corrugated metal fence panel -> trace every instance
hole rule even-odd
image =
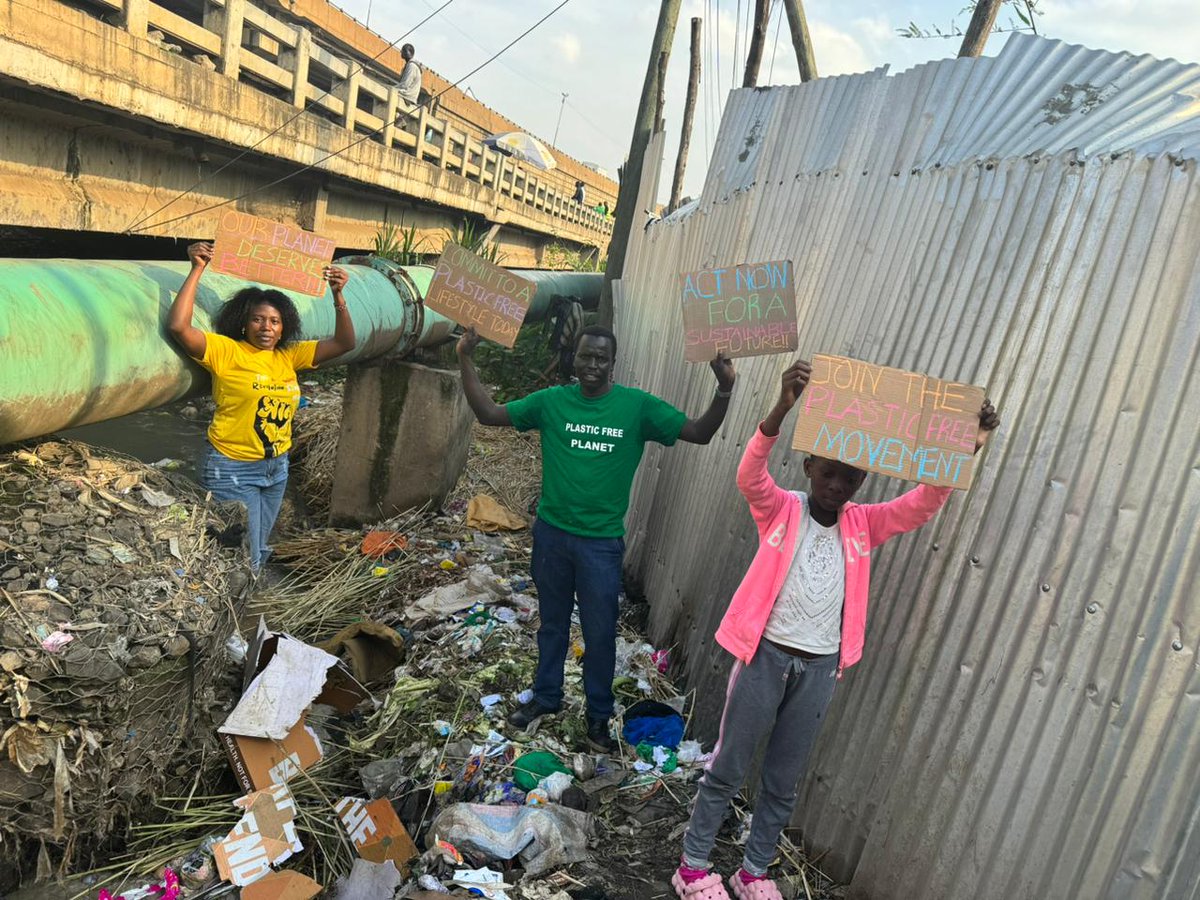
[[[987,385],[1005,418],[968,492],[955,495],[931,525],[877,550],[865,662],[845,674],[804,784],[797,819],[808,841],[863,898],[1156,898],[1200,898],[1200,209],[1195,150],[1200,146],[1200,68],[1016,36],[996,59],[945,61],[892,77],[876,73],[732,95],[697,208],[654,225],[633,239],[618,308],[621,377],[698,413],[714,385],[707,368],[683,363],[676,275],[708,265],[782,257],[796,263],[802,353],[839,353]],[[783,356],[739,360],[737,391],[725,427],[711,446],[651,449],[634,488],[627,565],[648,591],[654,640],[676,646],[696,698],[699,730],[713,736],[729,660],[711,638],[755,547],[754,529],[733,477],[745,441],[775,398]],[[780,442],[771,465],[781,484],[803,487],[799,461]],[[874,475],[864,492],[869,501],[894,496],[906,486]]]

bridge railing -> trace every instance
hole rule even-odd
[[[163,33],[164,42],[200,61],[206,57],[217,71],[377,141],[489,187],[512,200],[545,212],[569,224],[607,235],[613,230],[611,219],[573,201],[562,180],[497,152],[481,143],[483,137],[431,112],[426,106],[409,106],[383,72],[342,57],[319,43],[320,34],[282,20],[244,0],[169,0],[164,4],[147,0],[82,0],[99,8],[117,11],[121,27],[142,38],[154,30]]]

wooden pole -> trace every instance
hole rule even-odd
[[[818,76],[812,42],[803,7],[802,0],[783,0],[802,82],[815,80]]]
[[[971,20],[963,40],[958,57],[979,57],[983,52],[1004,0],[978,0],[975,6]]]
[[[683,183],[690,143],[701,71],[701,50],[702,20],[698,17],[691,19],[690,70],[678,154],[673,179],[668,210],[673,211],[680,205]]]
[[[754,21],[744,75],[743,87],[756,87],[761,65],[770,15],[770,0],[756,0]]]
[[[607,327],[612,327],[613,313],[612,282],[621,278],[629,238],[634,220],[641,213],[636,208],[645,152],[656,124],[657,102],[659,94],[659,72],[665,68],[663,54],[668,54],[673,40],[682,0],[661,0],[658,22],[648,61],[647,69],[632,136],[628,158],[623,168],[608,256],[604,283],[598,313],[598,321]]]

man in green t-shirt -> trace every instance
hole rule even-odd
[[[465,395],[481,424],[540,430],[543,471],[542,494],[533,531],[532,575],[539,594],[538,664],[531,699],[509,715],[508,722],[521,729],[562,707],[563,667],[568,646],[572,612],[578,600],[586,651],[583,661],[589,740],[601,752],[615,747],[608,730],[612,711],[616,629],[624,547],[624,522],[632,481],[648,440],[669,446],[679,440],[706,445],[723,422],[736,376],[731,362],[721,355],[710,363],[717,380],[717,392],[705,414],[694,419],[650,393],[612,383],[617,341],[610,330],[593,325],[580,330],[573,366],[578,383],[542,390],[502,406],[495,403],[479,381],[471,356],[480,339],[471,328],[457,345]]]

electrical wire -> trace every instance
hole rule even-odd
[[[308,110],[303,106],[287,120],[262,137],[250,147],[244,149],[231,159],[201,178],[190,187],[150,213],[136,220],[125,229],[123,233],[130,234],[135,232],[139,226],[153,218],[244,157],[274,135],[294,122]],[[455,0],[447,0],[443,5],[399,37],[393,40],[368,61],[372,63],[402,40],[410,35],[431,19],[436,14],[450,5]],[[345,80],[349,80],[354,75],[365,70],[365,63],[355,71],[349,71]],[[333,89],[332,83],[330,88],[317,97],[314,102],[318,102],[330,94]]]
[[[237,196],[186,214],[157,223],[156,227],[160,227],[198,215],[244,199],[258,192],[275,186],[318,166],[375,136],[391,123],[385,122],[384,125],[361,136],[344,147],[270,182],[256,187]],[[561,0],[561,2],[494,55],[426,101],[423,106],[439,98],[445,93],[480,71],[514,46],[568,4],[572,0]],[[127,233],[145,230],[146,228],[130,229]]]
[[[768,83],[774,83],[773,73],[782,22],[784,17],[782,14],[777,19],[777,25],[768,77]],[[772,5],[772,10],[769,16],[782,11],[778,10],[780,0],[775,0]]]
[[[499,64],[514,74],[555,98],[557,101],[561,96],[561,92],[552,89],[543,82],[504,60],[499,60]],[[611,143],[613,147],[619,150],[625,150],[609,133],[591,119],[568,99],[566,105],[571,108],[586,124]],[[486,53],[492,52],[451,19],[443,16],[442,20],[466,39]],[[423,0],[427,6],[433,6],[428,0]]]

